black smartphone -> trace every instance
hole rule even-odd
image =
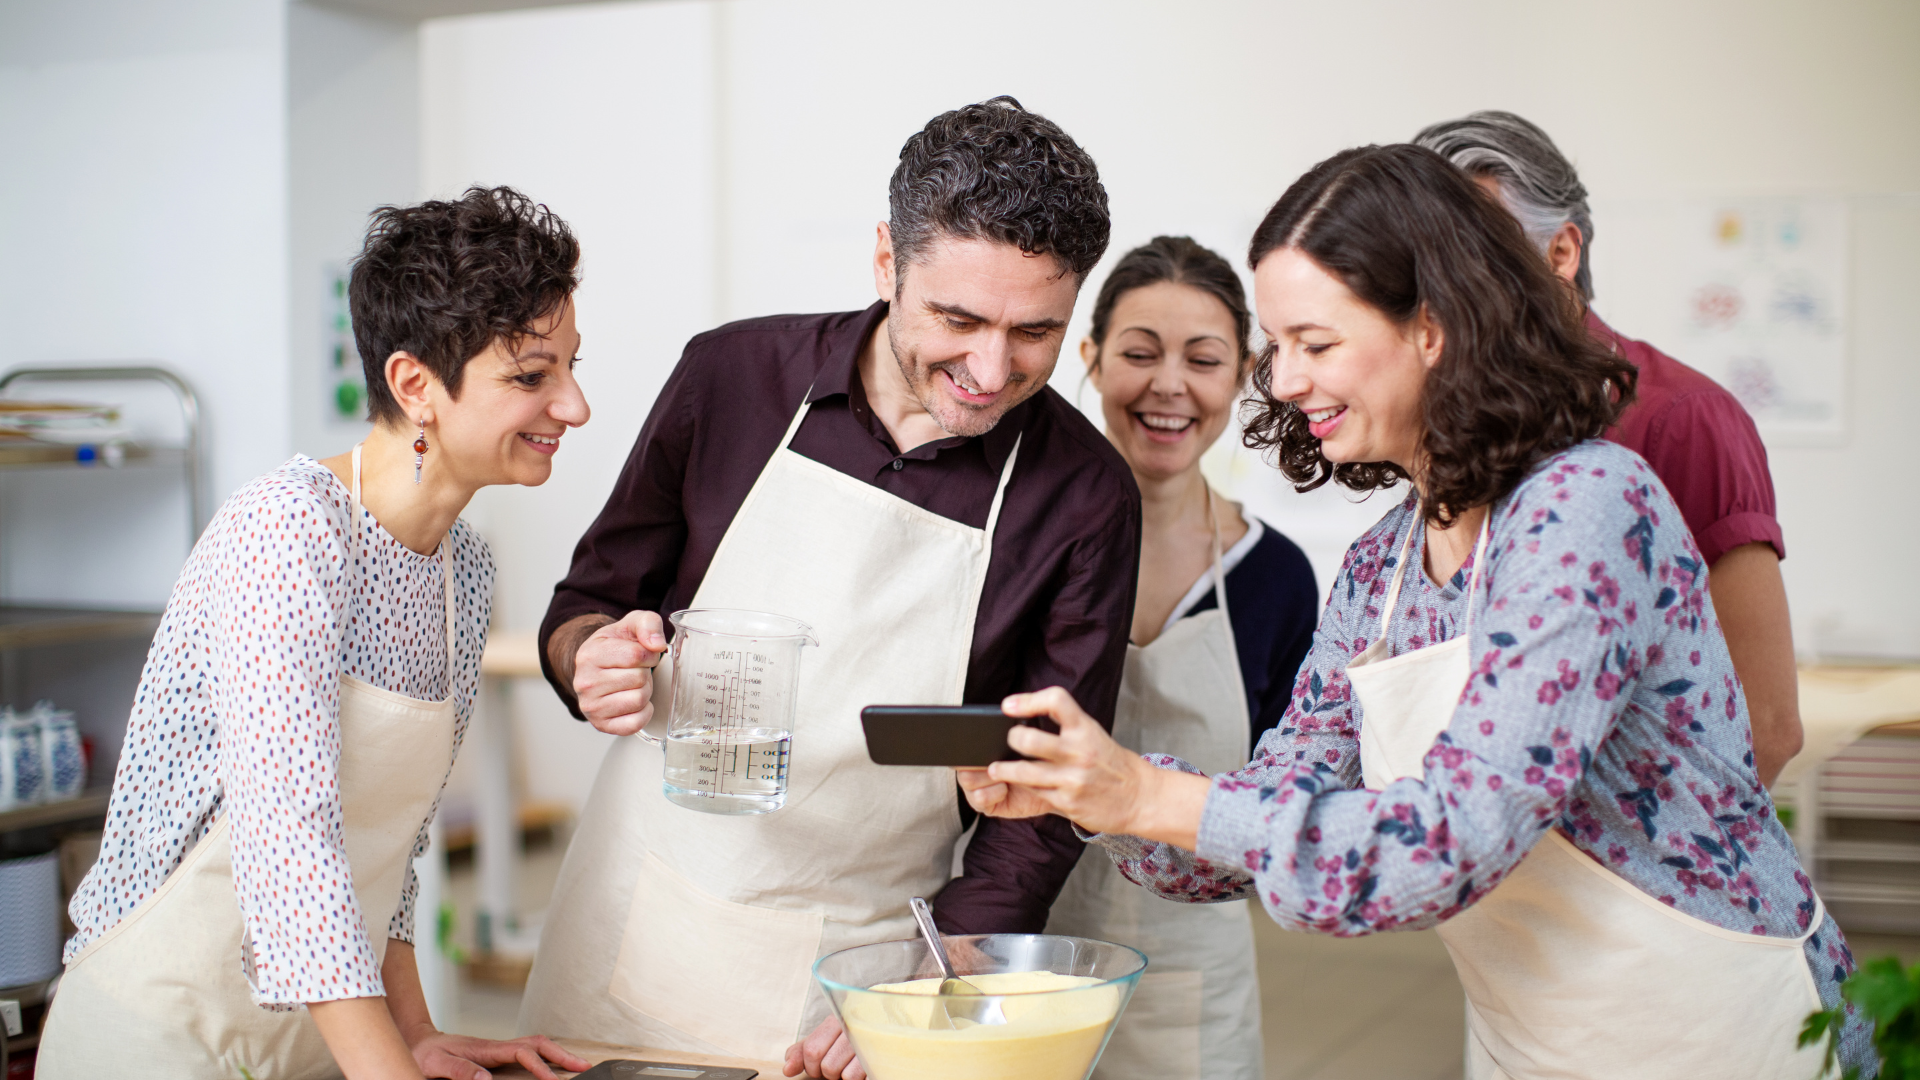
[[[1013,726],[1027,721],[1004,714],[998,705],[876,705],[863,708],[861,717],[870,759],[876,764],[965,768],[982,768],[995,761],[1021,759],[1007,744],[1007,734]],[[1050,721],[1035,725],[1051,727]]]
[[[574,1080],[752,1080],[759,1075],[758,1070],[677,1063],[616,1059],[604,1061],[575,1076]]]

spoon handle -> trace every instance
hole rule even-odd
[[[942,973],[944,979],[953,979],[957,978],[934,922],[929,906],[923,898],[917,896],[910,899],[910,905],[922,935]]]

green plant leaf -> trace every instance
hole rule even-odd
[[[1842,992],[1845,999],[1858,1007],[1881,1028],[1895,1023],[1903,1013],[1911,1013],[1920,1002],[1920,969],[1910,976],[1895,957],[1882,957],[1865,963],[1844,985]]]
[[[1808,1015],[1797,1040],[1797,1046],[1804,1047],[1823,1040],[1826,1044],[1823,1059],[1823,1074],[1830,1073],[1837,1055],[1838,1036],[1845,1016],[1839,1007],[1815,1012]]]

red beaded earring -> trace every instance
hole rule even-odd
[[[429,449],[429,445],[425,437],[424,424],[421,424],[419,434],[412,446],[415,453],[415,485],[421,484],[422,474],[422,468],[424,455]]]

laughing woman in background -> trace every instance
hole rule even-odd
[[[1175,755],[1210,773],[1233,771],[1286,710],[1296,671],[1311,644],[1317,595],[1312,569],[1297,545],[1211,490],[1199,461],[1225,430],[1250,368],[1250,314],[1240,280],[1226,259],[1185,237],[1162,237],[1124,255],[1101,287],[1081,356],[1100,395],[1107,436],[1128,462],[1142,493],[1142,543],[1137,598],[1115,720],[1114,739],[1133,750]],[[1263,1071],[1259,997],[1248,904],[1186,905],[1153,896],[1124,880],[1108,858],[1082,858],[1052,910],[1047,931],[1119,942],[1144,950],[1152,962],[1095,1073],[1096,1080],[1258,1080]]]
[[[1431,150],[1392,145],[1348,150],[1311,169],[1271,209],[1250,246],[1259,319],[1271,345],[1255,371],[1266,409],[1249,428],[1303,489],[1333,481],[1362,492],[1409,480],[1413,491],[1349,549],[1285,716],[1242,770],[1213,777],[1168,756],[1145,759],[1118,746],[1058,688],[1005,700],[1010,715],[1055,717],[1060,734],[1016,726],[1008,743],[1031,759],[960,773],[975,808],[1004,817],[1056,812],[1097,835],[1125,875],[1167,898],[1201,903],[1255,895],[1283,928],[1337,936],[1437,927],[1469,999],[1468,1076],[1477,1080],[1811,1080],[1823,1072],[1820,1049],[1795,1046],[1805,1016],[1836,1001],[1853,959],[1800,863],[1750,756],[1747,707],[1714,612],[1699,551],[1667,490],[1641,457],[1599,437],[1634,398],[1634,368],[1585,332],[1579,307],[1495,199]],[[1840,1040],[1843,1063],[1870,1069],[1869,1028],[1855,1017]]]
[[[73,936],[37,1060],[42,1080],[124,1076],[468,1080],[483,1067],[517,1063],[550,1080],[543,1058],[575,1071],[589,1065],[540,1036],[501,1042],[439,1033],[428,1014],[414,960],[416,882],[412,871],[471,713],[490,613],[494,563],[484,541],[457,516],[481,486],[545,483],[562,435],[589,417],[574,375],[577,243],[565,223],[510,189],[474,189],[459,200],[380,210],[350,278],[351,319],[367,376],[373,430],[361,446],[323,462],[300,455],[233,494],[199,540],[175,588],[144,670],[115,779],[101,856],[72,899]]]

